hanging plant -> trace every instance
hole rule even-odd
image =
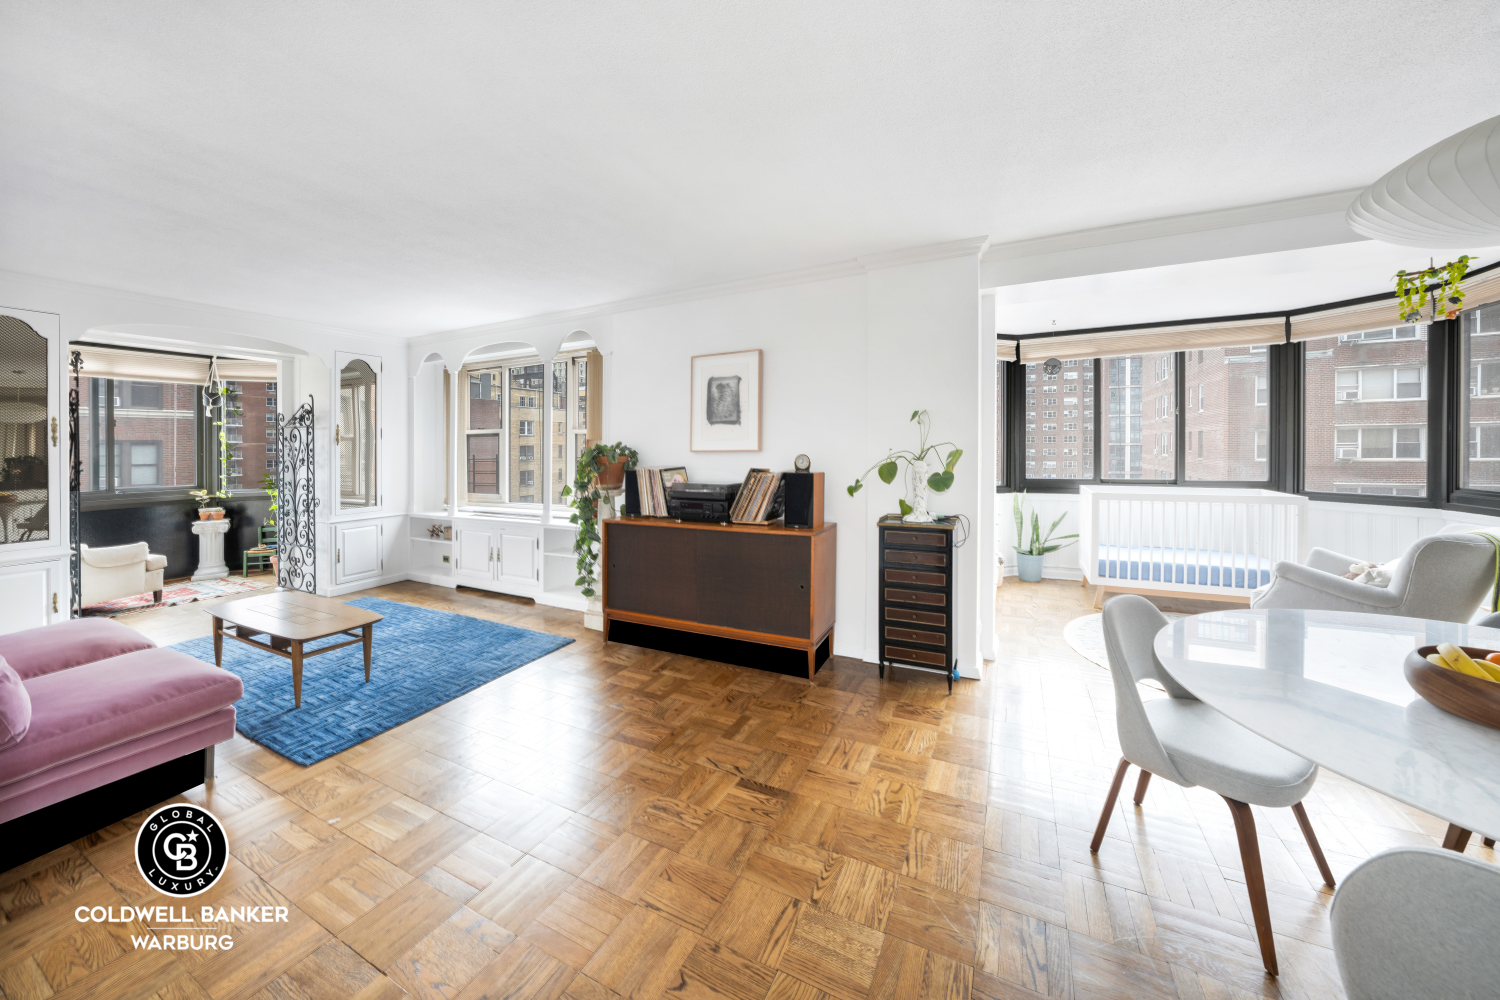
[[[1403,323],[1422,322],[1422,310],[1430,298],[1431,311],[1429,322],[1436,322],[1438,318],[1453,319],[1458,315],[1465,295],[1459,285],[1466,273],[1471,258],[1465,254],[1456,260],[1440,266],[1430,264],[1428,268],[1414,271],[1400,270],[1395,274],[1398,313]]]
[[[612,445],[597,443],[587,448],[579,458],[575,470],[575,479],[572,486],[563,486],[562,495],[572,497],[570,504],[574,509],[569,522],[579,525],[574,545],[577,562],[578,577],[575,583],[586,597],[595,597],[596,568],[602,541],[598,525],[598,505],[608,496],[597,481],[604,466],[623,462],[623,472],[635,469],[639,457],[635,450],[617,442]]]
[[[226,432],[226,410],[231,406],[236,406],[235,413],[239,413],[232,394],[218,374],[216,360],[211,360],[207,382],[202,393],[205,412],[214,417],[213,425],[217,430],[219,445],[219,469],[217,479],[217,489],[206,489],[190,491],[189,495],[198,502],[200,510],[205,509],[210,501],[229,498],[229,461],[232,456]]]

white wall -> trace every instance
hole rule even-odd
[[[406,342],[276,317],[0,271],[0,305],[59,315],[63,343],[79,340],[198,353],[222,352],[284,360],[281,370],[287,377],[278,394],[283,407],[296,407],[310,395],[314,398],[318,474],[319,524],[318,580],[321,592],[331,584],[333,565],[329,520],[338,516],[333,488],[334,422],[333,376],[336,351],[378,355],[383,359],[385,380],[381,421],[384,434],[383,483],[386,519],[409,510],[411,499],[407,363]],[[60,384],[68,377],[66,349],[61,353]],[[387,564],[387,576],[405,569]],[[68,543],[65,535],[58,540],[65,549]]]
[[[825,519],[838,524],[836,653],[878,660],[875,626],[875,519],[896,509],[902,489],[874,478],[852,499],[844,489],[890,449],[914,448],[918,439],[911,411],[929,409],[936,440],[950,440],[964,450],[953,489],[930,501],[935,513],[965,515],[972,526],[989,525],[990,469],[982,459],[981,425],[993,419],[993,335],[980,335],[977,255],[983,241],[956,244],[839,266],[834,272],[779,283],[767,281],[545,321],[507,324],[420,338],[410,346],[411,366],[432,355],[454,370],[469,351],[501,341],[535,344],[544,358],[575,329],[591,336],[605,357],[604,436],[637,448],[642,465],[684,465],[695,482],[740,482],[750,466],[789,470],[798,453],[810,455],[813,470],[825,472]],[[763,350],[762,446],[760,452],[690,452],[690,366],[693,355],[751,349]],[[956,558],[955,623],[960,670],[967,676],[979,676],[981,655],[980,570],[984,530],[975,532]],[[417,375],[418,441],[441,439],[426,373]]]

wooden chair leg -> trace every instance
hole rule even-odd
[[[1482,840],[1483,846],[1489,848],[1493,848],[1495,845],[1495,840],[1492,838],[1484,837]]]
[[[1292,808],[1307,843],[1326,885],[1333,889],[1336,884],[1304,807],[1302,803],[1298,801]]]
[[[1252,811],[1248,804],[1225,797],[1235,823],[1253,918],[1265,969],[1272,976],[1279,974],[1266,894],[1264,877]]]
[[[1110,787],[1097,827],[1090,845],[1090,853],[1097,853],[1102,843],[1103,838],[1120,790],[1130,763],[1126,758],[1122,757],[1119,762]]]
[[[1152,776],[1151,772],[1142,769],[1137,785],[1133,800],[1134,804],[1138,806],[1142,805],[1147,789],[1148,784]]]
[[[1446,832],[1443,842],[1442,847],[1461,853],[1465,851],[1471,835],[1469,830],[1450,824]]]

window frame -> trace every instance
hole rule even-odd
[[[190,485],[142,487],[112,487],[100,490],[79,489],[80,509],[85,511],[129,508],[194,502],[188,492],[205,488],[204,483],[217,480],[219,453],[219,442],[210,417],[203,405],[202,386],[195,386],[192,422],[195,430],[194,463],[194,482]],[[106,478],[111,481],[115,478],[116,453],[121,442],[115,438],[115,404],[114,379],[89,375],[85,370],[81,376],[83,387],[80,394],[86,394],[94,377],[106,383],[102,432],[105,436]],[[242,487],[230,491],[229,501],[264,494],[259,488]],[[73,377],[69,373],[67,382],[70,389]],[[121,382],[142,381],[130,378]]]

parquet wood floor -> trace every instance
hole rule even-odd
[[[571,614],[505,599],[411,583],[369,593],[571,636],[578,642],[314,767],[299,767],[239,737],[220,749],[217,780],[186,795],[224,820],[233,858],[221,882],[189,906],[287,906],[291,922],[221,927],[236,939],[231,952],[136,951],[129,940],[146,927],[77,923],[75,907],[168,903],[143,884],[132,861],[129,820],[0,876],[0,991],[9,1000],[154,997],[164,1000],[394,1000],[407,995],[454,1000],[928,1000],[1138,997],[1192,999],[1341,996],[1329,946],[1329,899],[1290,810],[1256,811],[1282,973],[1275,981],[1261,971],[1230,815],[1216,795],[1153,781],[1142,808],[1123,795],[1101,852],[1086,849],[1117,756],[1110,677],[1061,642],[1062,624],[1090,610],[1089,595],[1074,583],[1008,584],[997,595],[1001,655],[984,682],[960,681],[950,698],[942,681],[901,670],[882,683],[871,665],[836,657],[813,682],[602,642]],[[1438,843],[1445,824],[1324,773],[1306,804],[1336,875],[1391,844]],[[123,618],[163,644],[208,633],[208,617],[200,604]],[[1475,837],[1468,852],[1493,860]]]

